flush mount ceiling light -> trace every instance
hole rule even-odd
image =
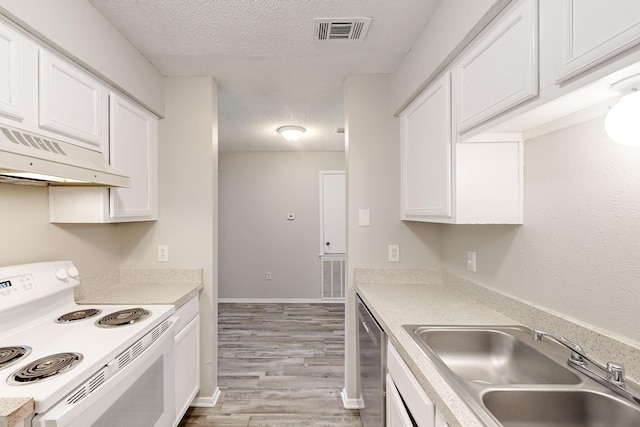
[[[608,112],[604,122],[605,130],[608,136],[614,141],[621,144],[631,146],[640,146],[640,74],[636,74],[619,81],[611,85],[611,89],[620,93],[621,96],[619,100]]]
[[[291,141],[296,141],[306,132],[305,128],[298,126],[284,126],[277,129],[277,130],[286,140]]]

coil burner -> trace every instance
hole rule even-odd
[[[96,325],[100,327],[117,327],[132,324],[147,318],[151,313],[148,311],[141,308],[132,308],[118,311],[104,316],[96,322]]]
[[[12,346],[10,347],[0,347],[0,369],[2,369],[12,365],[23,358],[30,354],[32,350],[29,346]]]
[[[101,310],[97,309],[89,308],[91,309],[84,309],[71,312],[65,314],[57,318],[55,322],[58,323],[69,323],[90,318],[95,316],[101,313]]]
[[[84,357],[78,353],[58,353],[38,359],[21,368],[12,374],[7,380],[8,385],[22,385],[29,384],[50,379],[57,375],[68,371],[77,365]]]

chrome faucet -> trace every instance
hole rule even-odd
[[[533,330],[533,337],[534,341],[542,342],[543,338],[546,337],[568,348],[571,352],[568,362],[571,365],[577,365],[583,368],[587,369],[587,362],[595,366],[605,373],[607,381],[619,386],[624,386],[625,382],[624,373],[624,367],[618,363],[608,362],[604,365],[588,357],[579,344],[562,337],[555,337],[554,335],[538,330]]]
[[[640,404],[640,390],[636,385],[629,384],[625,381],[624,368],[620,363],[608,362],[604,365],[594,360],[587,355],[579,344],[562,337],[557,337],[549,333],[537,330],[533,330],[533,337],[534,341],[542,342],[545,337],[569,349],[571,353],[567,363],[579,371],[627,399],[637,404]],[[594,371],[590,366],[596,367],[602,374]]]

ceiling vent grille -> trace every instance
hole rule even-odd
[[[344,40],[359,41],[364,40],[372,18],[333,18],[327,19],[315,18],[315,32],[317,41],[337,41]]]

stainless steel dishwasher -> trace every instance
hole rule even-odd
[[[360,382],[362,398],[364,403],[364,408],[360,410],[362,427],[380,427],[385,425],[385,371],[386,335],[382,329],[359,296],[357,296],[358,316],[358,338],[360,365]]]

